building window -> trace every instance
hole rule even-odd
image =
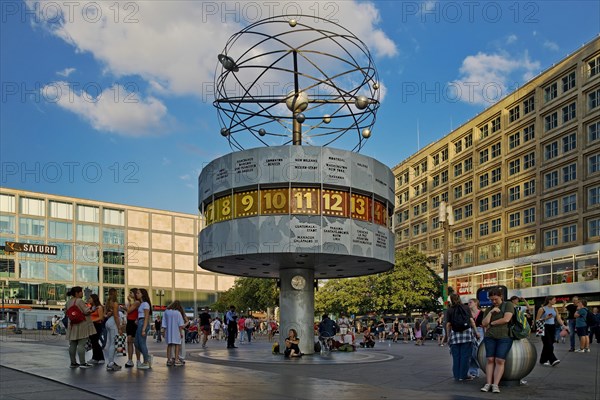
[[[596,237],[600,236],[600,219],[593,219],[588,221],[588,237]]]
[[[104,208],[103,211],[103,220],[104,224],[116,225],[120,226],[124,226],[125,222],[125,214],[124,210],[108,209]]]
[[[484,198],[479,200],[479,211],[482,213],[489,210],[489,202],[488,198]]]
[[[530,180],[532,181],[525,182],[523,186],[524,188],[524,197],[527,197],[535,194],[535,180]]]
[[[496,208],[501,206],[501,194],[499,193],[492,195],[492,208]]]
[[[576,164],[574,163],[569,165],[562,168],[563,176],[563,180],[565,183],[576,179]]]
[[[465,241],[469,241],[473,239],[473,228],[471,227],[469,227],[464,229],[464,235]]]
[[[519,254],[520,252],[520,239],[513,239],[509,241],[508,251],[510,256],[515,256]]]
[[[488,186],[489,184],[489,178],[488,173],[486,173],[480,176],[480,188],[484,188]]]
[[[588,206],[592,206],[595,205],[600,204],[600,186],[596,186],[588,189]]]
[[[545,160],[549,160],[558,156],[558,142],[555,141],[546,145],[545,144],[544,150]]]
[[[420,211],[420,206],[414,206],[413,209],[413,216],[415,216],[415,217],[419,215]]]
[[[46,278],[45,264],[43,261],[21,260],[19,271],[20,269],[19,277],[26,279],[34,279],[45,280]]]
[[[23,214],[39,216],[45,216],[45,203],[43,199],[37,199],[24,197],[20,197],[20,212]]]
[[[73,219],[73,205],[69,203],[60,202],[49,200],[49,211],[50,217],[54,218],[65,219]]]
[[[576,240],[576,234],[577,232],[576,225],[569,225],[571,226],[563,227],[562,230],[562,242],[565,243],[575,242]]]
[[[15,196],[11,195],[0,194],[0,212],[15,213]]]
[[[501,180],[501,168],[499,167],[491,171],[492,183],[493,183],[497,182]]]
[[[426,233],[427,231],[427,222],[422,222],[421,225],[421,231],[422,233]]]
[[[520,132],[518,132],[514,134],[509,136],[509,149],[513,149],[519,146],[520,144]]]
[[[598,140],[600,136],[600,121],[599,121],[589,124],[588,127],[588,141],[591,142]]]
[[[422,203],[421,204],[421,213],[426,213],[427,211],[428,205],[426,201]]]
[[[471,217],[473,213],[473,208],[472,204],[469,204],[465,206],[465,217]]]
[[[439,217],[433,217],[432,220],[432,230],[438,229],[440,226],[440,224]]]
[[[448,159],[448,148],[444,148],[441,152],[441,161],[447,161]]]
[[[493,134],[501,129],[500,118],[501,117],[498,117],[494,119],[491,124],[492,125],[492,129],[491,130]]]
[[[524,250],[535,250],[535,235],[532,235],[524,237]]]
[[[491,146],[492,151],[491,153],[492,159],[497,157],[501,155],[501,142]]]
[[[534,98],[533,96],[529,98],[525,100],[524,100],[523,104],[524,114],[525,115],[535,110],[534,103]]]
[[[524,155],[523,162],[524,160],[524,170],[526,170],[535,166],[535,153],[534,152]]]
[[[593,91],[588,94],[588,109],[591,110],[597,107],[600,103],[600,88]]]
[[[472,170],[473,166],[473,160],[470,156],[470,158],[465,159],[464,164],[464,172],[467,172]]]
[[[487,236],[489,233],[489,226],[488,222],[484,222],[479,225],[479,235],[480,237]]]
[[[576,210],[576,194],[574,194],[563,197],[562,201],[563,207],[563,213],[568,213]]]
[[[434,188],[439,186],[440,184],[440,174],[433,176],[432,187]]]
[[[465,148],[468,148],[472,146],[473,141],[472,137],[472,134],[468,134],[470,135],[465,136]]]
[[[24,236],[28,236],[45,237],[45,220],[41,220],[37,219],[20,217],[19,220],[19,234]]]
[[[520,159],[515,159],[517,160],[510,161],[509,164],[509,176],[511,176],[519,173],[520,171]]]
[[[576,103],[574,102],[562,108],[562,120],[563,124],[568,122],[576,117]]]
[[[562,78],[562,92],[566,92],[575,87],[576,81],[576,79],[575,70]]]
[[[492,233],[496,233],[501,231],[501,218],[497,218],[492,220]]]
[[[524,142],[527,142],[533,140],[535,137],[535,129],[534,125],[530,125],[530,126],[524,128],[523,130]]]
[[[554,246],[558,245],[558,231],[557,229],[553,229],[548,231],[547,230],[544,234],[545,238],[545,246]]]
[[[598,56],[594,58],[587,62],[587,70],[588,78],[590,78],[596,75],[600,72],[600,56]]]
[[[119,268],[103,267],[103,283],[108,284],[117,284],[121,285],[125,284],[125,274],[123,268]]]
[[[548,131],[557,127],[558,123],[558,116],[557,111],[553,113],[548,115],[544,117],[544,131]]]
[[[454,218],[456,222],[457,221],[462,220],[463,216],[463,212],[462,208],[457,208],[453,210],[454,214]]]
[[[480,155],[480,159],[479,163],[482,164],[488,161],[489,159],[489,150],[487,149],[483,149],[485,150],[480,151],[479,157]]]
[[[69,222],[49,221],[48,226],[48,237],[53,239],[72,240],[73,238],[73,224]]]
[[[447,203],[448,203],[448,192],[445,192],[441,194],[441,200]]]
[[[554,217],[558,215],[558,200],[552,200],[544,203],[545,211],[545,217],[548,218]]]
[[[489,259],[489,246],[481,246],[483,247],[479,247],[478,252],[479,250],[479,259],[480,261],[484,261]]]
[[[521,191],[520,185],[517,185],[517,186],[509,188],[509,202],[511,202],[516,201],[520,199],[520,189]]]
[[[462,197],[462,185],[457,185],[459,186],[454,187],[454,198],[457,199],[458,199]]]
[[[420,224],[419,226],[419,224],[415,224],[414,226],[413,224],[413,236],[415,236],[419,235]]]
[[[480,140],[487,138],[489,135],[489,129],[487,124],[480,127]]]
[[[600,154],[596,154],[589,157],[588,158],[588,172],[590,173],[594,173],[599,171],[600,169]]]
[[[509,110],[509,122],[511,122],[511,123],[519,119],[520,115],[520,108],[518,104],[517,106],[516,106]]]
[[[461,163],[454,165],[454,176],[456,177],[461,175],[462,173],[462,163]]]
[[[462,241],[462,231],[460,230],[458,230],[454,232],[454,244],[460,244]]]
[[[467,264],[471,264],[473,261],[473,251],[471,250],[469,250],[464,252],[464,263]]]
[[[529,224],[535,222],[535,208],[533,207],[526,209],[523,212],[524,220],[524,224]]]
[[[86,242],[99,242],[99,227],[97,226],[89,225],[77,224],[76,229],[76,240]]]
[[[441,174],[441,179],[442,183],[446,183],[448,180],[448,171],[443,171]]]
[[[464,191],[465,195],[473,192],[473,182],[471,181],[466,181],[464,185]]]
[[[457,154],[461,152],[463,148],[462,147],[462,140],[460,140],[454,143],[455,149],[455,153]]]
[[[4,215],[0,214],[0,233],[12,234],[16,233],[15,229],[15,225],[16,217],[11,215]],[[3,246],[5,242],[0,242]]]
[[[92,266],[76,265],[76,282],[93,283],[99,283],[99,266]]]
[[[434,166],[435,166],[439,165],[440,161],[440,155],[438,154],[436,154],[432,156],[432,161]]]
[[[516,213],[509,214],[509,226],[510,228],[514,228],[520,226],[520,212],[516,212]]]
[[[548,102],[557,97],[558,92],[557,87],[557,83],[555,82],[545,88],[544,89],[544,102]]]
[[[98,223],[99,221],[99,208],[97,207],[81,205],[77,205],[77,217],[79,221]]]
[[[563,149],[563,153],[565,153],[575,149],[576,147],[576,133],[572,133],[567,135],[562,138]]]

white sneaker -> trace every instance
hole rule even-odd
[[[138,360],[136,363],[136,367],[139,368],[142,364],[142,362]]]
[[[493,384],[492,387],[492,392],[495,393],[500,393],[500,390],[498,385]]]
[[[577,349],[573,352],[581,353],[585,352],[585,349]]]
[[[491,384],[486,383],[480,390],[483,392],[489,392],[492,386]]]
[[[590,348],[586,348],[585,350],[586,352],[590,352],[591,351]]]
[[[149,357],[147,361],[147,363],[151,368],[153,360],[153,356],[151,355],[149,355]]]
[[[147,363],[139,363],[141,364],[136,367],[139,369],[149,369],[151,368],[149,364]]]

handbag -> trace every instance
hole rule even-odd
[[[92,344],[92,342],[90,338],[88,338],[87,341],[84,346],[86,352],[91,351],[93,349]]]
[[[545,334],[545,324],[543,320],[537,320],[535,324],[536,324],[536,336],[544,336]]]

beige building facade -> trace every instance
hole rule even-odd
[[[539,299],[549,294],[565,298],[575,293],[600,302],[600,283],[598,276],[600,241],[600,41],[598,37],[444,137],[420,150],[393,168],[396,179],[396,199],[394,224],[397,248],[413,246],[430,257],[432,268],[441,275],[445,233],[448,238],[449,284],[464,297],[474,297],[480,287],[506,284],[510,293]],[[446,229],[440,221],[439,207],[442,202],[451,205],[454,224]]]
[[[198,232],[202,228],[200,218],[196,215],[34,192],[2,188],[0,194],[0,279],[6,308],[16,309],[20,306],[36,308],[63,309],[68,289],[73,286],[81,286],[104,299],[109,288],[117,288],[120,302],[124,302],[130,288],[147,288],[155,310],[162,309],[175,299],[180,300],[188,313],[197,314],[198,308],[211,305],[216,300],[218,293],[231,287],[235,278],[206,271],[198,267]],[[5,242],[37,244],[56,246],[56,255],[48,255],[6,251]]]

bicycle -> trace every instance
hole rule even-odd
[[[319,340],[321,347],[320,354],[322,355],[326,355],[330,353],[331,351],[331,347],[332,341],[334,338],[334,336],[323,336],[319,335]]]

